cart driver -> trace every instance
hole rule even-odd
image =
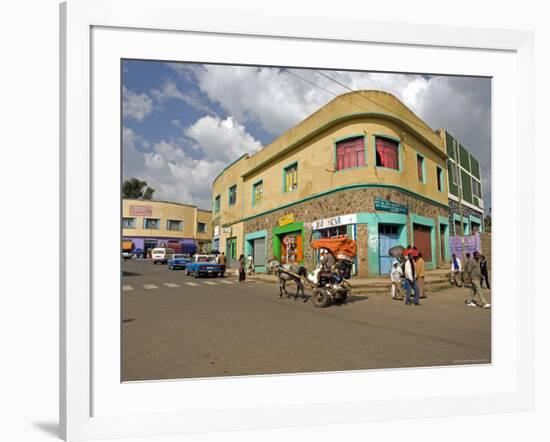
[[[336,263],[336,259],[333,254],[329,251],[325,249],[321,249],[321,276],[331,278],[333,271],[333,267]]]

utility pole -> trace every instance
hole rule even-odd
[[[457,147],[457,142],[453,137],[453,151],[457,177],[457,181],[459,193],[459,210],[460,214],[461,236],[461,259],[464,260],[464,229],[463,214],[462,201],[463,197],[461,176],[459,162],[458,164]]]

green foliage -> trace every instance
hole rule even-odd
[[[143,181],[136,178],[131,178],[124,181],[122,188],[122,195],[124,199],[136,199],[151,200],[155,191],[156,190],[148,186],[146,181]]]

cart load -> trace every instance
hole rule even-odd
[[[318,239],[311,242],[312,249],[326,249],[334,255],[336,259],[341,260],[353,261],[355,259],[357,251],[356,241],[345,237],[336,237],[332,238]]]

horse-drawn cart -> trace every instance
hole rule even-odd
[[[279,279],[280,297],[284,294],[289,297],[285,282],[294,281],[297,286],[296,300],[300,295],[306,302],[307,298],[304,291],[304,284],[313,290],[312,299],[314,306],[322,308],[335,303],[344,303],[352,290],[351,284],[347,281],[350,277],[353,264],[356,254],[356,242],[343,236],[334,238],[312,240],[311,245],[314,250],[321,250],[332,255],[334,259],[332,261],[320,262],[312,272],[307,272],[304,266],[291,265],[278,265],[276,271]],[[335,262],[327,269],[326,262]]]

